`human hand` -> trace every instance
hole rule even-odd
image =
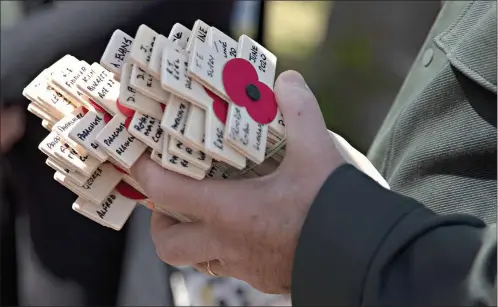
[[[2,108],[0,111],[0,151],[2,154],[8,152],[17,141],[23,136],[25,128],[25,115],[23,111],[20,107],[16,106],[12,106],[7,108]]]
[[[245,281],[265,293],[289,293],[291,288],[291,276],[294,254],[300,232],[310,206],[322,185],[332,171],[344,162],[328,132],[317,101],[300,74],[289,70],[278,77],[274,90],[278,104],[286,121],[287,143],[285,158],[276,171],[267,176],[253,179],[229,180],[206,179],[199,181],[165,170],[145,156],[141,157],[131,170],[134,177],[153,201],[164,205],[167,210],[188,215],[198,221],[190,223],[180,223],[165,215],[154,212],[151,221],[151,233],[158,255],[164,261],[175,266],[192,265],[201,271],[206,272],[208,260],[213,272],[221,276],[231,276]]]

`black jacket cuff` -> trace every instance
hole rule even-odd
[[[310,209],[302,229],[295,255],[292,279],[292,296],[293,306],[348,305],[360,306],[363,288],[370,265],[381,243],[396,223],[413,210],[422,207],[418,203],[384,188],[351,165],[347,164],[335,170],[325,182]]]

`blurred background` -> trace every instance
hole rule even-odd
[[[210,9],[220,11],[213,6],[231,6],[223,15],[212,19],[211,24],[199,13],[198,17],[212,25],[217,25],[216,20],[225,20],[234,39],[244,33],[254,38],[258,37],[267,48],[278,56],[278,72],[291,69],[301,72],[320,102],[328,127],[343,136],[354,146],[365,153],[369,147],[415,58],[441,6],[440,1],[264,1],[216,1]],[[119,292],[117,304],[129,306],[145,305],[150,306],[171,304],[171,294],[168,289],[168,268],[158,260],[149,237],[149,212],[143,208],[137,208],[128,223],[122,270],[119,280]],[[78,285],[70,280],[53,276],[33,249],[29,230],[30,210],[17,213],[16,244],[18,263],[19,305],[80,305],[72,293],[78,293]],[[22,26],[28,20],[56,8],[59,1],[1,1],[1,25],[2,65],[17,60],[3,53],[4,45],[13,44],[12,38],[3,34]],[[170,4],[171,9],[161,13],[175,22],[177,1],[163,1],[165,9]],[[60,55],[55,54],[40,70],[54,62]],[[100,45],[91,51],[101,55],[105,47]],[[109,6],[120,1],[97,1]],[[37,146],[33,144],[23,150],[37,151]],[[141,22],[160,32],[144,18]],[[59,30],[54,27],[52,35],[56,38]],[[34,77],[27,72],[25,80],[29,81]],[[68,298],[61,298],[61,288]],[[81,37],[95,33],[79,33]],[[134,30],[124,31],[133,36]],[[2,79],[3,92],[7,90]],[[53,180],[48,176],[41,180]],[[51,292],[54,287],[60,292]],[[2,78],[6,77],[2,68]],[[183,24],[191,28],[192,24]]]

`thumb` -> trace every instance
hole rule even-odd
[[[289,70],[283,73],[278,77],[275,84],[274,91],[278,105],[282,113],[284,119],[287,135],[287,146],[286,155],[294,155],[298,150],[310,154],[313,149],[319,150],[326,142],[330,142],[330,138],[320,108],[316,99],[303,78],[298,72]]]

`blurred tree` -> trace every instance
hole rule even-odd
[[[420,48],[441,7],[440,1],[335,1],[328,22],[328,30],[324,44],[316,51],[316,55],[311,58],[313,62],[305,71],[310,86],[318,97],[329,127],[344,136],[362,152],[366,152]]]

